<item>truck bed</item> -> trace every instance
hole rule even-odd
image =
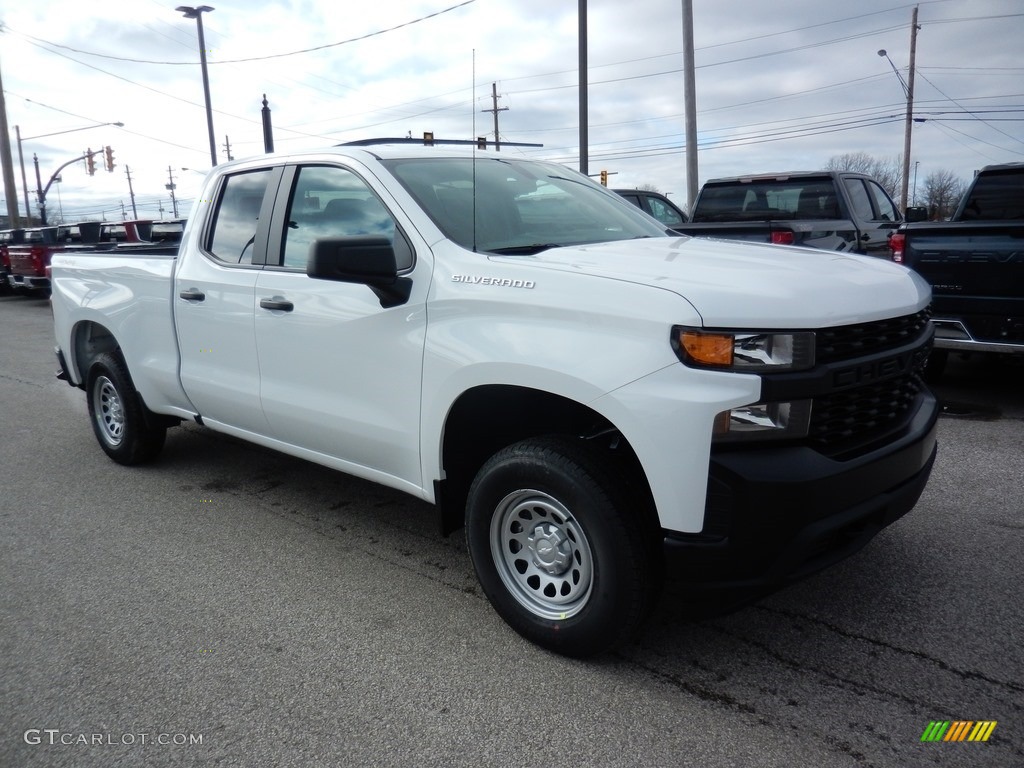
[[[51,301],[57,339],[70,338],[73,312],[75,322],[92,321],[108,329],[126,358],[133,361],[132,374],[135,386],[147,402],[162,402],[188,409],[188,399],[178,383],[178,347],[173,318],[173,269],[177,253],[176,248],[116,249],[112,251],[64,252],[54,254],[52,266],[60,269],[61,280],[55,282]],[[80,343],[101,344],[101,340],[90,337]],[[73,356],[82,350],[76,348],[66,352]]]

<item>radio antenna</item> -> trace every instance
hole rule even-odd
[[[473,251],[477,253],[477,216],[476,183],[476,164],[477,150],[474,143],[471,162],[472,172],[471,188],[472,202],[472,231]],[[472,51],[472,75],[471,94],[472,130],[471,137],[476,137],[475,79],[475,47]]]

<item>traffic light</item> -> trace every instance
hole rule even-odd
[[[95,174],[95,169],[94,154],[91,148],[87,150],[86,157],[86,166],[88,174],[91,176]]]
[[[115,164],[113,161],[113,153],[112,149],[109,145],[106,146],[104,151],[105,155],[105,167],[108,172],[113,172]]]
[[[601,185],[607,187],[608,185],[608,173],[605,169],[600,172],[600,181]]]

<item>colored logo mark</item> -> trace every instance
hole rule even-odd
[[[971,741],[976,742],[988,741],[998,721],[930,721],[923,733],[920,740],[924,742],[936,742],[940,741],[955,742]]]

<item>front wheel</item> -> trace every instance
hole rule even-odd
[[[576,439],[552,437],[526,440],[499,451],[480,470],[468,494],[466,530],[468,546],[480,583],[496,611],[520,634],[543,647],[568,656],[584,657],[607,651],[634,636],[648,613],[658,591],[643,498],[631,498],[624,480],[605,456]]]
[[[145,408],[134,387],[125,365],[118,355],[103,352],[96,358],[89,370],[86,387],[89,415],[94,432],[102,448],[110,458],[119,463],[129,465],[144,463],[154,459],[162,449],[166,435],[166,427],[153,425],[146,418]]]

